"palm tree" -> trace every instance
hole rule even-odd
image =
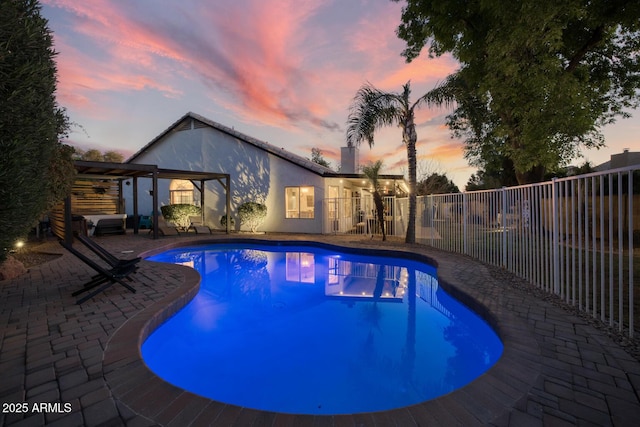
[[[384,210],[383,200],[379,190],[380,189],[379,180],[379,173],[383,165],[383,160],[379,160],[366,166],[362,167],[362,172],[371,182],[373,189],[373,197],[376,208],[378,220],[382,231],[382,240],[386,241]]]
[[[417,160],[416,149],[417,136],[415,128],[414,110],[425,104],[434,104],[438,105],[449,101],[448,97],[435,90],[424,95],[412,104],[410,102],[410,82],[404,84],[402,93],[389,93],[381,91],[369,83],[364,84],[357,92],[350,107],[347,131],[347,143],[349,147],[358,146],[365,139],[371,148],[374,143],[374,131],[383,126],[398,125],[402,130],[402,138],[407,150],[409,182],[409,213],[408,226],[405,241],[409,243],[415,243],[416,201],[416,164]]]

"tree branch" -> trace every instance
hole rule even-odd
[[[583,46],[583,47],[579,49],[571,59],[565,71],[571,72],[577,67],[579,63],[590,50],[602,41],[604,33],[604,25],[601,25],[596,28],[591,36]]]

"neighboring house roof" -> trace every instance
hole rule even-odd
[[[192,119],[206,126],[227,134],[254,146],[269,153],[295,164],[319,175],[324,176],[336,176],[336,172],[301,156],[292,153],[268,143],[249,136],[202,116],[192,112],[188,112],[163,132],[146,145],[140,150],[129,158],[125,163],[131,163],[139,156],[150,149],[156,143],[161,140],[169,133],[182,125],[185,120]]]
[[[625,148],[622,153],[618,153],[610,155],[610,160],[594,167],[594,171],[602,171],[615,169],[640,164],[640,152],[631,152]]]
[[[593,170],[599,172],[611,169],[611,160],[607,161],[594,167]]]

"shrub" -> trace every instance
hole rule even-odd
[[[17,239],[26,236],[43,212],[61,198],[67,195],[75,172],[68,147],[60,143],[60,139],[66,135],[69,127],[69,120],[64,110],[56,103],[56,68],[52,34],[48,27],[47,20],[40,15],[41,5],[35,0],[0,1],[0,144],[2,151],[0,160],[0,262],[6,258],[7,251]]]
[[[190,216],[201,215],[201,208],[197,206],[188,204],[172,204],[170,205],[162,206],[161,211],[164,218],[178,226],[183,228],[187,228],[191,225]]]
[[[225,215],[220,218],[220,223],[223,228],[226,229],[227,221],[227,216]],[[235,225],[235,221],[233,217],[229,215],[228,217],[230,220],[230,227],[232,227]]]
[[[266,217],[267,213],[267,209],[266,205],[254,202],[246,202],[239,206],[238,211],[238,215],[240,219],[241,224],[246,225],[250,228],[251,232],[256,232],[257,228],[263,223]]]

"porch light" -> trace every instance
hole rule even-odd
[[[25,242],[22,240],[17,240],[15,244],[15,247],[18,249],[22,248],[24,246]]]

